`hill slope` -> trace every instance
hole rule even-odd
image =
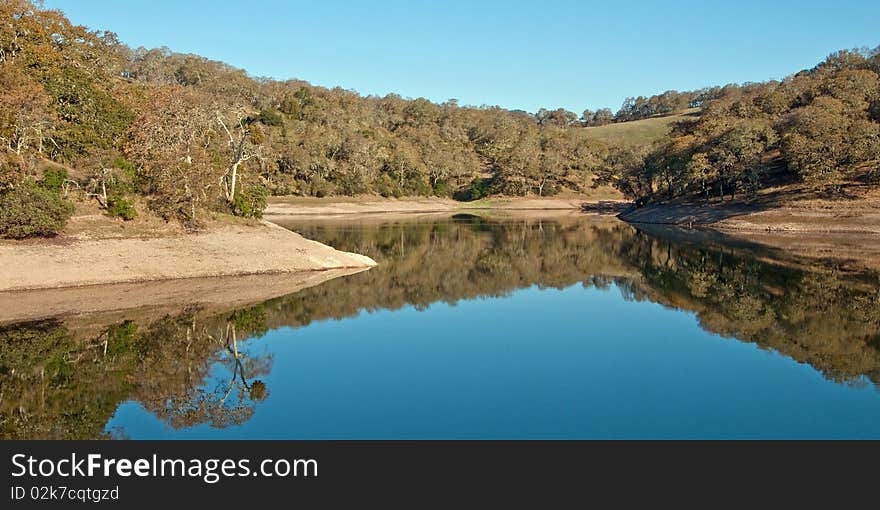
[[[599,126],[583,128],[585,136],[589,139],[601,141],[610,145],[617,145],[622,144],[632,146],[643,146],[648,145],[667,136],[675,123],[685,121],[693,121],[698,117],[699,108],[693,108],[675,114],[625,122],[615,123]]]

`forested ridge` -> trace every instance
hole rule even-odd
[[[244,71],[194,55],[177,54],[165,49],[132,49],[120,43],[114,34],[73,25],[59,11],[43,10],[26,0],[14,0],[0,5],[0,89],[0,133],[3,149],[0,161],[0,189],[14,192],[22,209],[30,202],[41,202],[40,210],[60,209],[39,228],[20,228],[22,235],[50,232],[65,209],[45,191],[96,199],[112,214],[127,218],[134,214],[132,196],[145,196],[149,209],[167,217],[195,223],[205,209],[258,217],[269,193],[312,196],[374,194],[386,196],[431,195],[473,199],[492,193],[549,195],[563,188],[584,190],[603,156],[600,148],[555,119],[556,112],[540,112],[540,117],[495,107],[462,107],[453,99],[439,105],[424,99],[406,100],[398,96],[365,97],[341,88],[329,89],[294,80],[280,81],[248,76]]]
[[[877,180],[879,112],[878,51],[843,51],[814,68],[778,82],[718,87],[627,99],[617,114],[605,109],[578,114],[557,108],[530,113],[489,106],[460,106],[454,98],[439,104],[420,98],[362,96],[348,89],[315,87],[303,81],[256,78],[223,63],[161,49],[128,48],[112,32],[94,31],[73,24],[59,11],[46,10],[28,0],[8,0],[0,8],[0,235],[11,238],[58,232],[72,212],[71,200],[96,200],[110,215],[129,220],[146,211],[196,227],[208,211],[259,217],[270,194],[313,196],[375,194],[389,197],[429,195],[469,200],[491,195],[549,195],[607,184],[638,200],[700,192],[707,197],[760,188],[780,169],[808,182],[833,187],[853,171],[863,171],[866,182]],[[681,123],[670,136],[650,147],[602,142],[587,132],[608,123],[638,120],[698,107],[702,110],[697,122]]]
[[[612,184],[628,196],[643,202],[680,197],[697,197],[707,200],[731,198],[740,193],[749,196],[775,184],[792,182],[832,197],[841,195],[846,185],[875,186],[880,184],[880,48],[872,50],[846,50],[835,52],[817,66],[781,80],[724,87],[703,103],[697,121],[678,123],[669,136],[648,147],[638,150],[600,169],[597,181]]]

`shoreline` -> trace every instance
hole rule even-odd
[[[270,200],[264,216],[272,222],[283,223],[287,220],[308,219],[351,219],[355,214],[378,219],[423,215],[427,216],[454,213],[492,213],[523,216],[538,215],[543,211],[551,215],[564,212],[609,215],[615,215],[622,221],[632,224],[650,224],[708,228],[731,234],[801,233],[871,235],[880,234],[880,198],[867,200],[802,200],[780,205],[757,202],[734,201],[709,205],[681,203],[653,204],[634,209],[631,202],[619,199],[598,199],[591,197],[536,197],[492,198],[471,202],[458,202],[450,199],[430,198],[411,198],[391,199],[372,197],[334,197],[330,198],[276,197]]]
[[[0,323],[156,306],[166,302],[174,305],[237,302],[246,294],[251,302],[268,299],[334,278],[366,270],[376,265],[375,261],[360,254],[344,252],[306,238],[271,221],[264,220],[256,224],[213,222],[204,232],[186,233],[178,227],[146,217],[129,224],[110,219],[82,203],[64,233],[52,239],[0,240]],[[267,210],[266,218],[283,223],[284,218],[352,218],[351,215],[394,214],[411,217],[419,213],[444,215],[460,211],[505,211],[555,215],[562,211],[577,212],[584,201],[578,198],[548,199],[490,199],[463,205],[450,200],[431,199],[397,200],[331,199],[312,199],[312,209],[300,214],[274,214]]]
[[[843,270],[858,272],[880,272],[880,200],[870,197],[865,199],[835,201],[818,199],[794,201],[779,205],[758,202],[754,203],[735,202],[711,205],[681,204],[654,204],[622,212],[617,218],[634,226],[648,229],[652,226],[669,229],[680,229],[684,232],[708,232],[726,236],[733,240],[748,242]]]
[[[547,219],[581,216],[611,216],[634,227],[655,225],[664,228],[678,229],[685,233],[713,232],[726,237],[731,241],[742,241],[812,260],[817,263],[833,263],[837,267],[855,271],[880,271],[880,200],[870,196],[859,200],[837,201],[815,199],[797,200],[781,205],[768,202],[727,202],[723,204],[654,204],[635,209],[631,203],[620,200],[598,200],[587,197],[490,199],[474,203],[459,203],[436,199],[380,199],[376,198],[312,199],[278,197],[270,205],[270,219],[282,225],[293,225],[303,222],[355,222],[362,223],[440,218],[455,214],[474,214],[488,218]]]
[[[733,234],[742,233],[750,234],[779,233],[880,235],[880,190],[868,185],[854,184],[834,195],[820,192],[800,184],[788,184],[766,189],[753,196],[719,201],[716,197],[709,202],[702,201],[676,200],[664,203],[648,204],[638,208],[632,207],[618,215],[621,220],[636,224],[663,224],[687,227],[702,226]]]
[[[134,237],[87,239],[67,237],[46,240],[0,241],[0,292],[16,292],[52,289],[87,288],[98,285],[125,284],[172,280],[351,269],[366,269],[376,265],[375,261],[363,255],[339,251],[268,222],[257,225],[217,225],[204,232],[148,238]]]
[[[395,199],[370,196],[371,197],[341,197],[321,198],[299,197],[272,197],[263,216],[271,221],[278,218],[305,217],[343,217],[356,214],[387,215],[392,214],[443,213],[482,211],[512,212],[529,211],[580,211],[586,204],[615,203],[622,204],[627,202],[615,198],[603,199],[587,196],[555,197],[499,197],[483,199],[471,202],[464,202],[433,197],[416,197]]]
[[[467,214],[528,219],[589,215],[610,216],[633,225],[661,225],[698,230],[711,230],[736,238],[816,258],[880,259],[880,201],[856,200],[846,202],[806,201],[771,207],[761,203],[689,204],[655,204],[636,209],[620,199],[602,200],[587,196],[494,198],[467,203],[435,198],[387,199],[376,197],[303,198],[281,197],[271,198],[265,220],[257,224],[215,223],[205,231],[187,234],[175,230],[159,231],[151,224],[138,234],[119,222],[111,229],[88,215],[76,217],[70,233],[51,239],[0,242],[0,308],[13,311],[0,315],[0,322],[38,317],[40,305],[48,316],[160,305],[164,301],[177,304],[207,302],[216,296],[235,301],[239,296],[223,289],[236,288],[248,295],[244,281],[263,289],[258,298],[287,289],[294,293],[302,281],[322,281],[371,268],[377,264],[369,257],[337,250],[286,229],[283,224],[299,221],[390,221]],[[880,264],[861,264],[877,269]],[[187,294],[185,288],[200,289]],[[151,287],[148,291],[134,289]]]
[[[136,282],[124,282],[75,287],[49,288],[0,292],[0,325],[85,315],[93,316],[97,314],[111,316],[124,311],[127,317],[133,310],[154,312],[159,311],[175,312],[181,309],[194,307],[202,311],[232,309],[266,301],[278,297],[292,294],[335,278],[356,274],[370,268],[355,268],[351,269],[333,269],[211,277],[195,277]]]
[[[708,228],[731,234],[846,234],[871,236],[880,234],[880,206],[869,203],[825,202],[821,204],[790,204],[769,208],[744,203],[721,205],[659,204],[629,210],[617,215],[621,220],[634,225],[645,224]]]

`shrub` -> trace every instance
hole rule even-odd
[[[145,354],[143,344],[139,343],[138,327],[133,321],[125,321],[124,322],[112,325],[106,330],[108,346],[107,353],[111,355],[121,355],[131,353]]]
[[[332,195],[334,191],[334,185],[330,182],[320,176],[314,176],[311,180],[306,182],[307,190],[308,195],[320,198]]]
[[[342,171],[338,173],[334,180],[339,193],[347,195],[354,195],[371,192],[371,187],[366,174],[356,171]]]
[[[880,122],[880,99],[874,101],[869,107],[868,112],[871,119],[875,121]]]
[[[281,113],[275,110],[262,110],[259,115],[257,119],[261,124],[268,126],[283,126],[283,119]]]
[[[35,236],[49,236],[57,233],[64,228],[74,209],[73,205],[57,194],[30,183],[20,183],[17,187],[0,195],[0,236],[10,238],[23,238]]]
[[[251,308],[238,310],[232,313],[230,319],[234,324],[238,333],[250,336],[263,336],[268,332],[267,317],[265,309],[262,305],[258,305]]]
[[[429,196],[434,193],[432,188],[425,177],[421,175],[412,175],[405,183],[405,191],[407,195],[422,196]]]
[[[541,196],[552,196],[556,195],[560,193],[561,189],[555,182],[547,182],[542,189]]]
[[[119,155],[112,163],[112,167],[121,171],[120,179],[116,183],[115,187],[126,192],[136,192],[142,185],[141,179],[136,165],[125,158]]]
[[[126,221],[130,221],[137,217],[137,212],[130,200],[121,195],[111,195],[108,199],[107,209],[109,214],[114,217],[119,217]]]
[[[403,194],[396,182],[387,175],[383,173],[378,176],[375,182],[375,188],[378,193],[385,198],[394,197],[399,197]]]
[[[252,185],[254,186],[242,187],[236,195],[233,204],[233,214],[237,216],[257,218],[261,218],[263,210],[266,208],[267,204],[268,191],[265,186],[261,185]]]
[[[450,197],[450,188],[448,182],[444,181],[437,181],[433,186],[433,195],[440,197]]]
[[[60,193],[62,190],[64,182],[68,176],[67,172],[62,168],[49,168],[44,171],[43,177],[39,182],[40,187],[55,193]]]
[[[492,184],[492,180],[483,178],[474,178],[469,187],[466,188],[456,193],[454,198],[463,201],[472,201],[481,199],[491,194]]]

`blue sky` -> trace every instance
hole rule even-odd
[[[779,78],[815,64],[835,49],[880,45],[880,0],[796,1],[630,1],[606,2],[530,1],[385,1],[377,2],[252,0],[248,2],[213,0],[45,0],[46,7],[62,9],[75,23],[115,31],[129,46],[168,47],[174,51],[195,53],[246,69],[251,75],[303,79],[321,86],[339,86],[366,94],[398,93],[405,97],[426,97],[437,102],[456,97],[463,104],[488,104],[534,111],[541,107],[562,107],[578,112],[607,106],[616,111],[626,96],[655,94],[668,89],[692,89],[710,85]]]

